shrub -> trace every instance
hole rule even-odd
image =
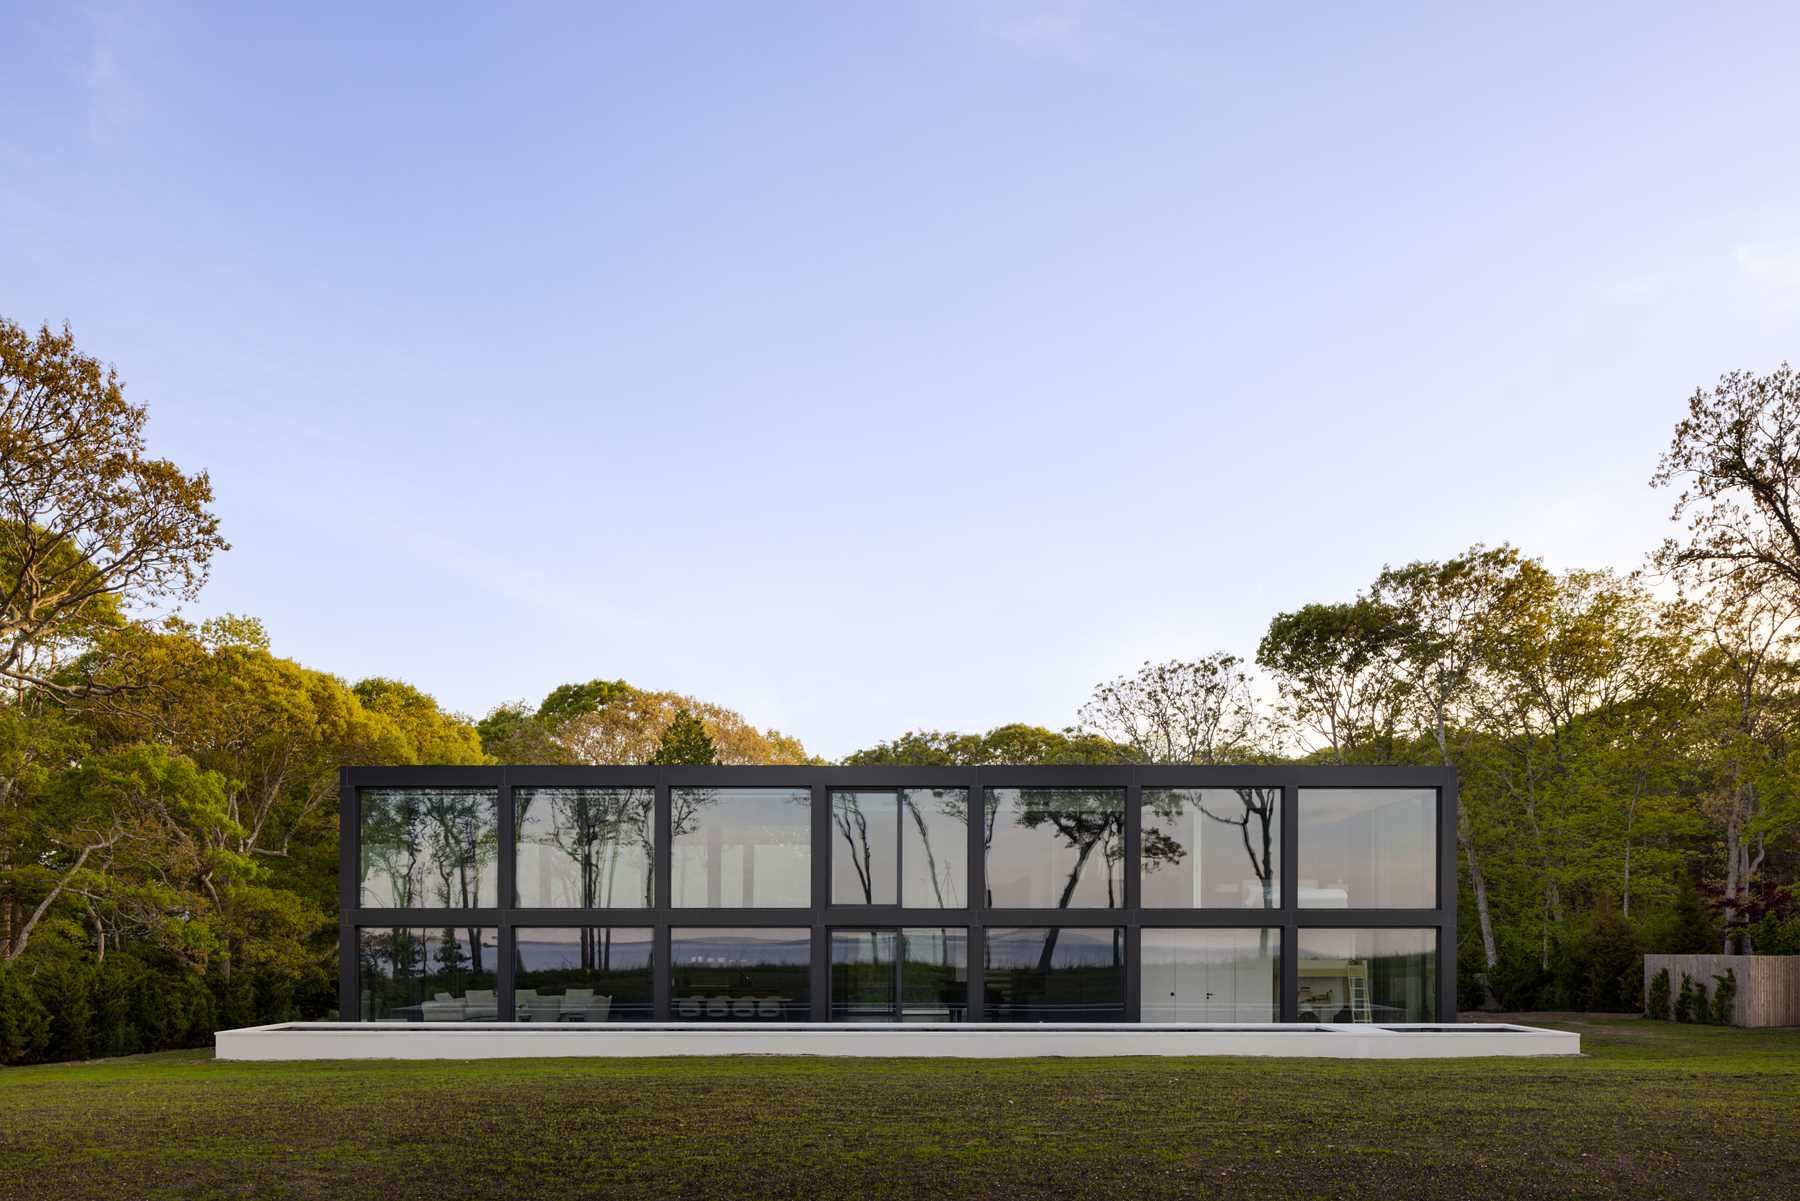
[[[50,1039],[43,1058],[53,1061],[85,1059],[95,1056],[95,970],[87,963],[53,959],[38,968],[30,979],[32,990],[50,1017]]]
[[[1667,967],[1658,971],[1650,982],[1647,1006],[1648,1016],[1660,1020],[1670,1020],[1671,985],[1670,976]]]
[[[1735,969],[1727,969],[1726,974],[1714,976],[1716,985],[1712,1001],[1712,1019],[1715,1024],[1730,1025],[1734,1014],[1734,1007],[1737,984],[1735,976]]]
[[[1679,991],[1673,1010],[1674,1020],[1678,1022],[1690,1022],[1694,1020],[1694,983],[1691,976],[1684,971]]]
[[[1710,1023],[1712,1012],[1709,1003],[1707,988],[1703,983],[1695,982],[1693,987],[1692,1004],[1693,1021],[1704,1024]]]
[[[31,1062],[41,1058],[49,1045],[51,1036],[50,1015],[31,988],[10,968],[0,965],[0,1064],[17,1064]]]

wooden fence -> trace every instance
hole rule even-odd
[[[1683,973],[1707,989],[1709,999],[1717,990],[1716,976],[1723,976],[1729,970],[1735,973],[1737,988],[1731,1024],[1741,1026],[1800,1026],[1800,955],[1779,956],[1646,954],[1644,964],[1645,1005],[1647,1013],[1651,981],[1661,969],[1669,971],[1671,1003],[1679,994]]]

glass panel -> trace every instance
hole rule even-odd
[[[513,792],[518,825],[515,895],[519,907],[584,908],[646,907],[654,903],[653,866],[654,790],[646,788],[566,788],[518,788]]]
[[[985,952],[985,1020],[999,1022],[1118,1022],[1124,1020],[1124,930],[1117,928],[1081,929],[988,929]]]
[[[1436,791],[1429,789],[1304,789],[1299,792],[1298,903],[1301,908],[1432,908],[1436,903]]]
[[[368,928],[359,930],[360,1018],[365,1021],[457,1022],[498,1020],[496,972],[498,956],[498,930],[488,928],[432,930],[412,928]]]
[[[1274,1022],[1280,1020],[1280,931],[1273,929],[1168,929],[1144,928],[1141,932],[1141,1016],[1145,1022]]]
[[[810,790],[805,788],[672,788],[672,904],[677,907],[807,907],[810,902]]]
[[[900,791],[902,845],[900,903],[913,908],[964,908],[967,904],[968,792],[962,789],[909,789]]]
[[[1140,842],[1142,902],[1145,907],[1214,908],[1277,908],[1280,904],[1280,788],[1148,789],[1143,790]]]
[[[449,788],[361,789],[360,904],[369,908],[461,908],[494,907],[497,903],[497,795],[493,789]]]
[[[832,936],[832,1019],[844,1021],[965,1021],[967,1002],[967,934],[963,929],[920,928],[895,931],[833,931]]]
[[[560,1022],[648,1021],[654,1018],[653,979],[653,931],[646,928],[571,927],[519,929],[515,931],[514,1016],[517,1021]]]
[[[672,930],[672,1000],[674,1016],[677,1021],[713,1020],[730,1021],[805,1021],[809,1016],[810,931],[806,929],[728,928],[692,928]]]
[[[1123,905],[1122,875],[1124,816],[1124,790],[1115,788],[989,788],[986,802],[987,904],[997,908],[1117,908]]]
[[[1437,944],[1437,931],[1414,929],[1372,930],[1303,929],[1298,934],[1298,1000],[1300,1021],[1347,1022],[1430,1022],[1438,1019],[1435,1011]]]
[[[899,797],[897,792],[846,791],[831,793],[833,826],[832,845],[832,900],[834,904],[896,904],[899,854]]]

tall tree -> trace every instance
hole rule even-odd
[[[0,318],[0,680],[58,692],[77,692],[92,685],[90,673],[72,675],[43,671],[39,656],[67,639],[82,639],[97,626],[114,623],[121,604],[193,597],[205,580],[213,553],[226,548],[211,510],[212,490],[206,473],[186,474],[170,461],[148,456],[144,439],[147,411],[126,401],[116,371],[76,349],[71,331],[42,328],[36,337]]]
[[[1266,755],[1264,721],[1240,658],[1219,651],[1197,660],[1145,663],[1137,673],[1099,685],[1078,714],[1079,728],[1121,747],[1135,760],[1153,763],[1209,763],[1249,761]]]

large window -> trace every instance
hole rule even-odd
[[[991,788],[986,790],[987,905],[997,908],[1117,908],[1123,905],[1124,790],[1115,788]]]
[[[499,850],[496,791],[482,788],[382,788],[360,790],[360,904],[367,908],[490,908],[497,904],[497,859]]]
[[[564,927],[515,929],[514,1014],[517,1021],[564,1022],[648,1021],[654,1017],[653,982],[653,930],[646,928]]]
[[[963,929],[928,929],[833,931],[831,937],[831,1018],[842,1021],[964,1021],[967,1007],[967,934]]]
[[[1124,930],[1119,928],[1061,928],[988,929],[985,944],[985,1020],[997,1022],[1118,1022],[1124,1020]]]
[[[1145,1022],[1274,1022],[1280,1020],[1280,931],[1273,929],[1172,929],[1144,928],[1140,935],[1140,1013]]]
[[[918,908],[960,908],[966,904],[967,792],[961,789],[842,790],[832,792],[832,902],[839,905],[901,905]]]
[[[358,931],[358,951],[361,983],[360,1016],[363,1021],[461,1022],[498,1020],[496,973],[498,965],[498,931],[491,928],[455,929],[365,928]]]
[[[671,931],[672,1003],[676,1020],[767,1021],[805,1021],[809,1016],[810,931],[806,929],[728,928],[690,928]]]
[[[675,907],[739,908],[766,907],[805,907],[810,904],[811,840],[809,788],[676,788],[671,790],[672,902]]]
[[[517,906],[530,908],[609,908],[646,907],[654,904],[653,869],[654,790],[646,788],[515,788],[514,803],[518,830],[515,889]]]
[[[1436,1007],[1437,931],[1420,929],[1304,929],[1298,932],[1298,988],[1299,1018],[1303,1021],[1340,1022],[1429,1022],[1437,1020]]]
[[[1280,904],[1280,788],[1148,789],[1143,790],[1140,833],[1141,897],[1144,907],[1213,908],[1277,908]]]
[[[1437,899],[1437,793],[1430,789],[1325,789],[1301,789],[1298,798],[1298,905],[1303,908],[1432,908]]]

